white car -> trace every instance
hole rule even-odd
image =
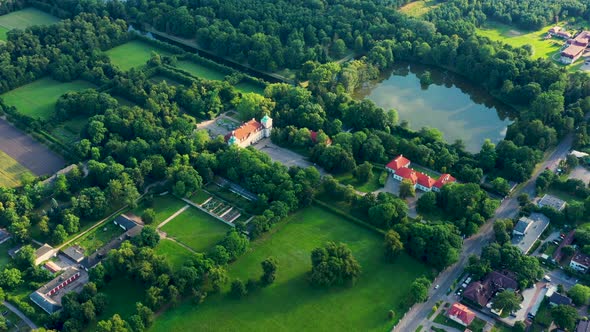
[[[439,289],[440,285],[437,284],[434,288],[435,289]]]

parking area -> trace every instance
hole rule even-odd
[[[582,181],[587,184],[590,180],[590,170],[589,170],[585,167],[580,165],[575,168],[571,171],[569,176],[568,179],[578,179]]]
[[[224,136],[236,128],[241,124],[234,119],[223,114],[214,119],[210,120],[203,121],[197,124],[197,129],[202,129],[207,130],[212,138],[216,137],[220,135]]]
[[[281,147],[271,142],[270,138],[265,138],[252,145],[255,148],[269,155],[272,160],[276,162],[279,162],[288,167],[294,166],[298,166],[304,168],[308,167],[313,166],[319,171],[321,175],[326,175],[325,171],[320,167],[309,161],[303,156],[297,153],[287,149]]]

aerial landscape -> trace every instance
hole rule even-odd
[[[0,331],[132,332],[155,331],[284,331],[499,332],[590,331],[590,0],[196,0],[3,0],[0,9]]]

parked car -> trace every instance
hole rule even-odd
[[[544,275],[543,279],[547,281],[547,282],[551,282],[551,278],[547,275]]]

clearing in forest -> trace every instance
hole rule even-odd
[[[163,55],[171,55],[171,53],[167,51],[140,40],[133,40],[131,41],[106,51],[106,53],[110,58],[112,63],[121,69],[125,71],[135,67],[144,66],[151,57],[153,52]]]
[[[292,215],[287,220],[276,225],[274,230],[252,243],[249,251],[228,267],[230,281],[238,278],[244,282],[251,278],[258,279],[262,273],[260,263],[272,255],[278,262],[277,279],[271,286],[257,290],[238,301],[228,296],[229,282],[221,294],[209,296],[196,310],[193,301],[187,301],[163,313],[155,322],[150,331],[190,330],[198,325],[201,330],[232,331],[291,331],[314,330],[320,331],[349,330],[352,326],[358,331],[388,331],[407,309],[405,302],[413,279],[429,273],[427,267],[404,253],[392,265],[383,260],[383,236],[361,227],[317,206],[312,206]],[[329,241],[345,242],[362,267],[362,275],[353,287],[314,288],[307,282],[307,274],[311,267],[310,254],[313,249],[322,245]],[[388,310],[394,310],[396,314],[395,321],[387,320]]]
[[[59,21],[59,19],[52,15],[34,8],[26,8],[24,9],[0,16],[0,40],[6,40],[6,32],[7,32],[13,29],[23,29],[35,25],[47,25],[55,23]]]
[[[417,0],[419,1],[414,1],[407,4],[399,8],[399,11],[413,17],[418,17],[422,16],[431,10],[435,8],[440,5],[436,0]]]

